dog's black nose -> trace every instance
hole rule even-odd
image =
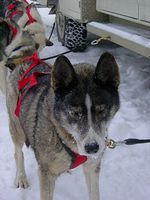
[[[89,143],[85,145],[85,151],[89,154],[93,154],[98,152],[99,148],[99,146],[97,142],[91,142],[93,143]]]

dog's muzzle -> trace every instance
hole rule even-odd
[[[98,152],[99,148],[99,144],[95,141],[93,141],[93,142],[85,144],[84,148],[85,148],[86,153],[90,154],[94,154]]]

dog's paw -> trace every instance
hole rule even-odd
[[[15,184],[16,188],[24,188],[24,189],[28,187],[29,185],[27,179],[25,175],[19,174],[21,175],[17,175],[15,180]]]

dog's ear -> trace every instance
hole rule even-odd
[[[67,57],[63,56],[59,56],[56,60],[54,64],[54,66],[52,72],[52,81],[51,83],[54,90],[55,91],[57,90],[66,91],[70,89],[74,86],[76,79],[76,75],[74,69],[72,65],[68,59]]]
[[[120,81],[119,71],[118,66],[115,60],[114,56],[107,52],[103,54],[102,55],[99,60],[96,67],[94,76],[94,80],[96,83],[97,84],[103,86],[109,86],[114,88],[117,89],[119,85]]]

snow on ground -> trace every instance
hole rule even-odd
[[[102,52],[109,51],[114,55],[120,68],[121,79],[120,90],[121,107],[110,127],[109,132],[109,137],[117,140],[121,140],[129,137],[144,138],[150,138],[150,60],[143,57],[128,50],[107,42],[103,42],[99,46],[93,47],[89,47],[85,52],[79,53],[71,53],[67,55],[72,63],[87,62],[96,64]],[[100,190],[101,200],[142,200],[140,199],[149,200],[150,192],[150,144],[143,144],[145,145],[127,146],[122,146],[112,150],[106,150],[103,159],[100,180]],[[14,152],[13,145],[9,134],[8,125],[8,118],[5,103],[5,98],[0,91],[0,200],[29,200],[34,199],[39,200],[39,186],[37,174],[37,165],[33,153],[30,149],[24,148],[26,170],[30,186],[28,189],[16,189],[13,184],[15,175],[15,164],[13,156]],[[77,169],[73,170],[71,174],[64,174],[57,180],[54,196],[54,200],[79,200],[88,199],[84,178],[82,174],[82,168],[80,167]],[[51,38],[54,43],[54,47],[45,48],[41,53],[41,57],[46,57],[60,53],[66,50],[66,48],[61,46],[56,37],[56,31]],[[39,10],[43,19],[47,33],[51,30],[54,19],[54,16],[47,16],[48,9],[44,8],[39,9]],[[55,62],[52,59],[50,63]]]

